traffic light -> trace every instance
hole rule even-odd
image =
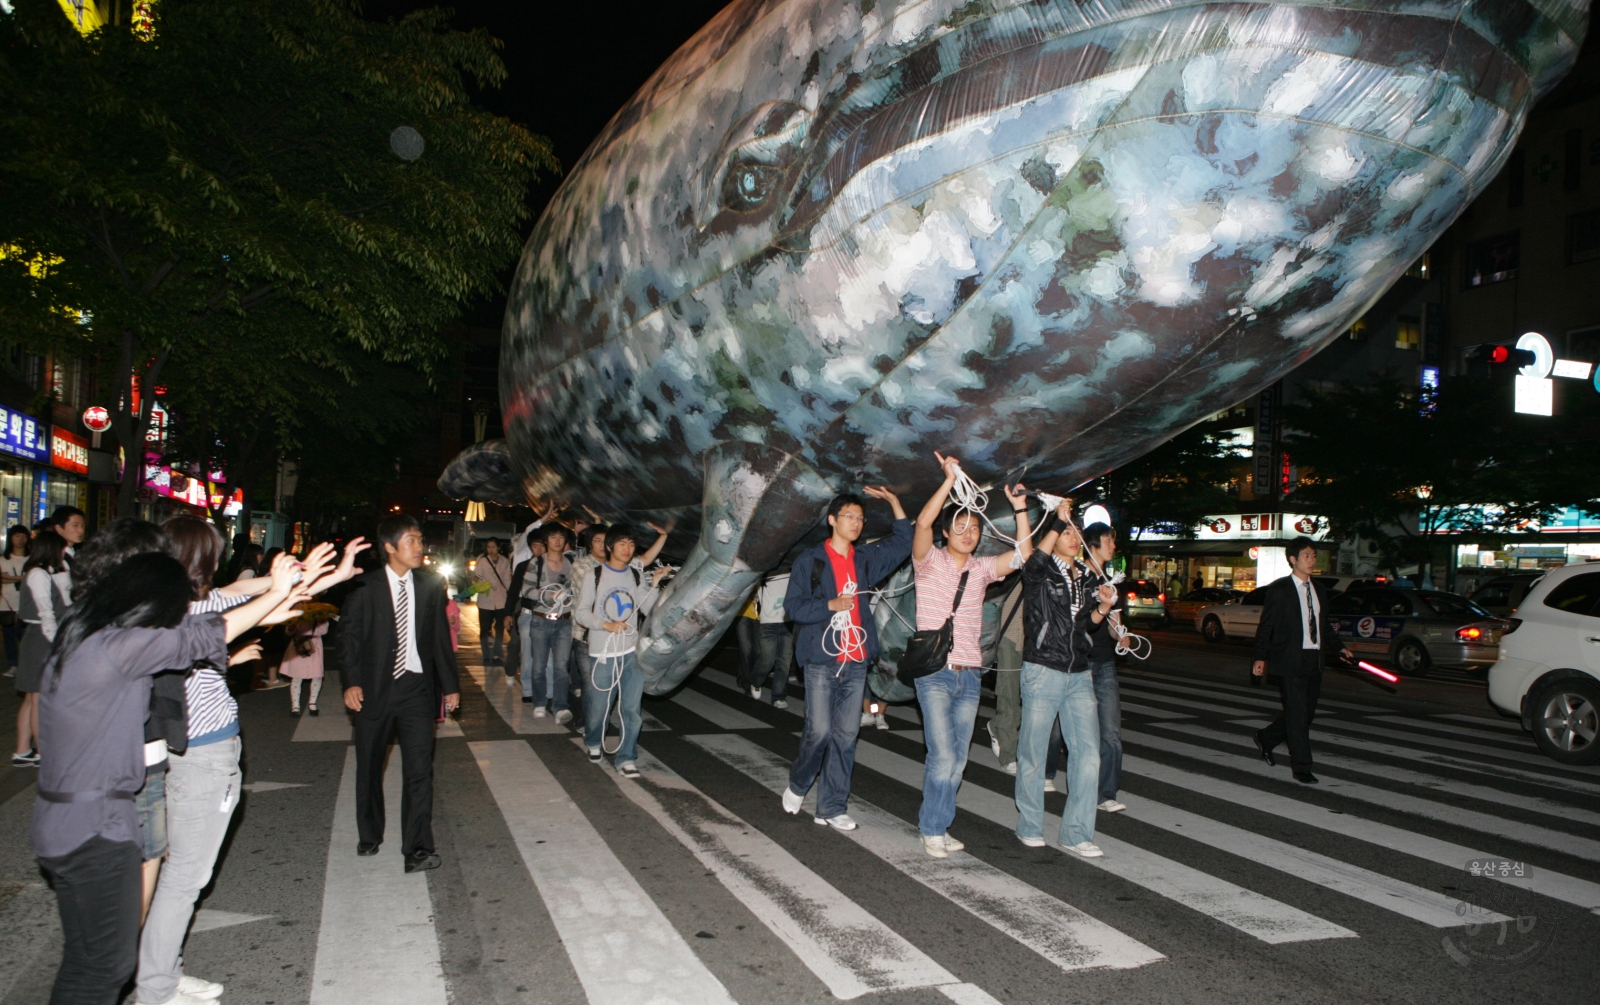
[[[1537,353],[1532,350],[1516,347],[1514,343],[1503,343],[1493,344],[1487,343],[1472,347],[1465,352],[1464,361],[1469,367],[1482,368],[1490,374],[1499,373],[1509,373],[1526,366],[1534,365],[1537,361]]]

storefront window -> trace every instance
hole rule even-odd
[[[18,465],[5,464],[0,466],[0,502],[3,502],[4,526],[7,528],[28,522],[25,518],[28,508],[27,502],[31,497],[31,480],[29,470]]]

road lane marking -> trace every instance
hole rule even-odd
[[[1186,678],[1146,671],[1140,671],[1137,679],[1154,684],[1159,681],[1163,686],[1173,687],[1188,686],[1194,682],[1195,678]],[[1217,690],[1229,692],[1229,697],[1235,695],[1254,698],[1260,693],[1258,688],[1207,681],[1208,687],[1213,690],[1204,693],[1213,693]],[[1394,709],[1322,698],[1318,703],[1354,711],[1368,713],[1390,712]],[[1130,678],[1125,676],[1121,678],[1124,682]]]
[[[1125,753],[1123,770],[1190,791],[1336,833],[1464,872],[1471,860],[1502,859],[1506,856],[1490,853],[1263,790],[1163,764]],[[1495,880],[1590,910],[1600,909],[1600,885],[1538,866],[1523,877],[1488,877]],[[1155,737],[1142,737],[1124,730],[1124,738],[1138,741],[1163,739]]]
[[[733,1005],[733,1000],[722,984],[700,960],[525,741],[476,741],[468,744],[554,924],[589,1001],[606,1005]]]
[[[1428,719],[1398,715],[1376,715],[1368,717],[1367,721],[1386,723],[1430,731],[1447,735],[1494,742],[1502,742],[1519,739],[1530,739],[1519,726],[1508,723],[1486,723],[1498,731],[1471,728],[1452,722],[1439,722]],[[1474,721],[1486,722],[1480,717]],[[1512,731],[1516,735],[1504,735]]]
[[[520,681],[514,677],[507,677],[497,669],[490,670],[481,665],[468,663],[466,667],[469,674],[482,688],[488,702],[513,731],[521,735],[550,734],[571,735],[571,731],[564,725],[556,723],[553,716],[536,717],[532,713],[534,704],[523,704]]]
[[[1600,827],[1600,813],[1571,806],[1538,796],[1531,796],[1412,770],[1319,751],[1316,755],[1316,763],[1398,782],[1402,782],[1439,792],[1471,798],[1568,820],[1577,823]],[[1195,725],[1170,725],[1162,723],[1150,725],[1216,740],[1251,750],[1255,749],[1253,741],[1244,736]],[[1322,734],[1313,732],[1313,739],[1320,739]],[[1340,780],[1333,784],[1337,787],[1347,784]]]
[[[932,859],[924,852],[915,826],[857,797],[851,797],[850,812],[859,825],[855,831],[838,832],[904,874],[1007,935],[1065,971],[1095,968],[1128,969],[1163,960],[1163,955],[1076,908],[969,854],[957,853],[942,861]],[[778,795],[788,787],[789,762],[738,734],[693,735],[688,740]],[[815,793],[808,794],[802,814],[814,813]]]
[[[1166,709],[1153,707],[1126,701],[1121,701],[1120,708],[1125,711],[1131,711],[1151,718],[1170,719],[1177,719],[1194,718],[1193,714],[1176,712]]]
[[[725,730],[773,729],[769,723],[756,719],[686,686],[680,689],[668,700]]]
[[[1592,778],[1600,774],[1600,767],[1582,767],[1560,764],[1540,754],[1453,740],[1445,737],[1423,736],[1417,734],[1345,719],[1332,719],[1319,722],[1318,729],[1333,736],[1333,729],[1345,730],[1418,744],[1425,744],[1441,748],[1539,766],[1549,769],[1553,775],[1559,772],[1579,772]],[[1531,748],[1534,742],[1529,737],[1526,744]]]
[[[354,748],[347,751],[334,812],[309,1005],[448,1005],[426,873],[405,874],[400,854],[401,760],[397,752],[389,758],[384,777],[386,843],[377,855],[358,858],[355,798],[356,765]]]
[[[1475,724],[1479,726],[1521,734],[1525,733],[1519,721],[1500,719],[1490,719],[1486,717],[1460,713],[1441,713],[1434,716],[1438,718],[1454,720]]]
[[[1283,903],[1102,833],[1094,838],[1105,852],[1103,858],[1085,859],[1062,852],[1077,861],[1102,870],[1165,897],[1270,944],[1334,938],[1355,938],[1358,933]],[[924,766],[872,742],[858,743],[856,762],[920,791]],[[957,806],[1014,831],[1018,815],[1013,799],[976,784],[959,788]],[[1053,815],[1046,813],[1045,838],[1054,848],[1056,829],[1050,825]]]
[[[634,781],[608,771],[625,796],[652,816],[722,882],[729,891],[800,958],[837,998],[852,999],[864,994],[959,983],[957,978],[792,856],[786,849],[681,778],[660,760],[641,749],[637,763],[642,777]]]

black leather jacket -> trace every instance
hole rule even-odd
[[[1081,562],[1073,562],[1079,574],[1074,581],[1063,575],[1052,556],[1036,549],[1023,568],[1024,660],[1064,672],[1080,672],[1088,669],[1092,646],[1090,614],[1095,610],[1094,593],[1097,580]]]

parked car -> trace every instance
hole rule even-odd
[[[1376,656],[1390,661],[1403,675],[1422,676],[1433,664],[1470,667],[1487,667],[1497,659],[1500,634],[1508,624],[1461,595],[1441,591],[1360,586],[1333,597],[1330,606],[1341,639],[1356,656]]]
[[[1177,622],[1194,623],[1197,614],[1201,608],[1245,596],[1244,592],[1220,587],[1195,589],[1178,599],[1168,598],[1165,603],[1166,611],[1171,620]]]
[[[1529,591],[1545,574],[1545,570],[1528,570],[1496,576],[1479,585],[1469,596],[1474,603],[1499,617],[1508,617],[1519,608]]]
[[[1573,565],[1551,570],[1530,588],[1500,639],[1498,659],[1489,671],[1488,698],[1492,706],[1505,714],[1517,716],[1543,752],[1561,763],[1585,765],[1600,762],[1600,571],[1591,565]]]
[[[1387,577],[1370,575],[1363,576],[1323,574],[1313,575],[1312,579],[1320,584],[1331,594],[1341,593],[1358,586],[1379,586],[1394,585],[1408,588],[1412,586],[1411,581],[1403,579],[1391,582]]]
[[[1208,642],[1219,645],[1231,637],[1253,639],[1257,630],[1264,601],[1265,588],[1200,608],[1194,616],[1196,628]]]
[[[1141,620],[1159,627],[1167,624],[1168,616],[1165,604],[1166,595],[1156,582],[1144,579],[1125,580],[1120,587],[1124,593],[1125,604],[1124,621],[1129,624]]]

